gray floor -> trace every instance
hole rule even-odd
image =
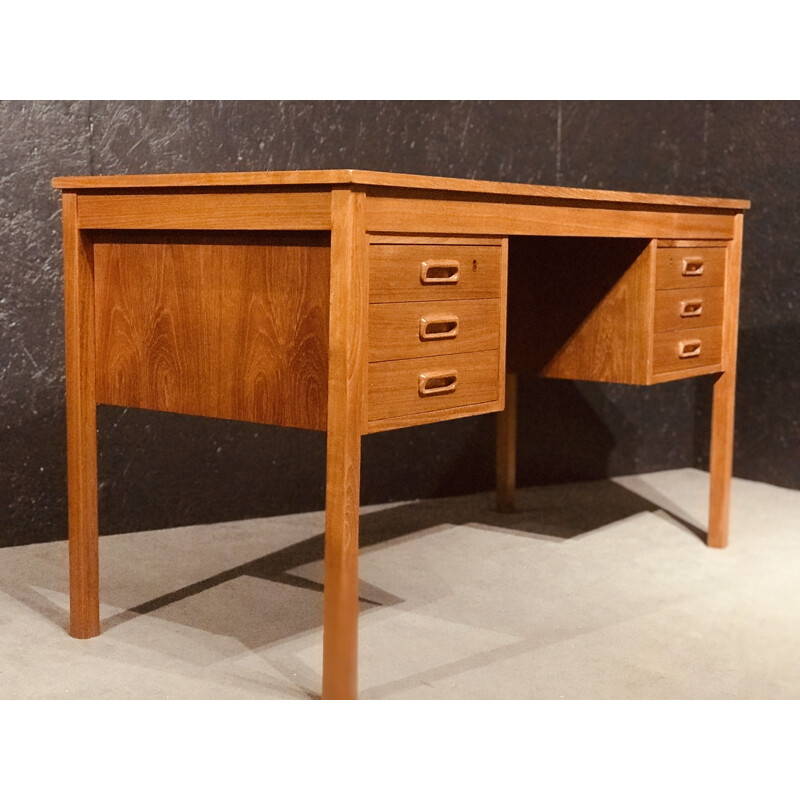
[[[689,469],[605,481],[521,490],[517,514],[495,514],[491,494],[362,509],[360,686],[364,698],[800,698],[800,492],[736,479],[733,494],[731,545],[724,551],[707,549],[702,540],[707,501],[707,474]],[[68,637],[66,542],[0,550],[0,698],[316,698],[321,685],[322,513],[105,537],[101,538],[102,636],[81,642]]]

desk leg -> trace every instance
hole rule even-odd
[[[359,505],[361,436],[333,436],[328,432],[324,595],[322,699],[357,699],[358,618],[359,612],[358,569]]]
[[[738,327],[739,289],[740,280],[743,226],[743,214],[738,214],[735,219],[734,237],[728,248],[726,268],[725,305],[725,317],[723,321],[723,371],[716,379],[713,392],[710,452],[710,491],[708,537],[707,543],[710,547],[723,548],[728,544],[729,519],[734,436],[734,412]]]
[[[64,237],[64,273],[66,364],[69,553],[70,611],[70,635],[77,638],[90,638],[99,635],[99,588],[96,442],[94,285],[90,243],[78,229],[76,213],[76,196],[66,192],[63,197],[62,214]]]
[[[709,547],[724,548],[728,543],[728,537],[733,450],[735,377],[735,369],[721,374],[714,383],[711,433],[710,460],[710,495],[708,536],[707,543]]]
[[[366,381],[367,266],[366,261],[366,238],[363,225],[363,194],[345,189],[334,189],[332,193],[332,216],[327,437],[327,465],[322,699],[355,699],[357,695],[357,651],[359,602],[358,583],[358,552],[361,438],[364,420],[363,410]]]
[[[517,413],[517,376],[513,373],[507,373],[505,387],[505,409],[497,414],[496,465],[497,500],[497,509],[502,512],[513,512],[515,507],[516,459]]]

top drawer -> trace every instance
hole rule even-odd
[[[658,248],[657,256],[656,289],[670,289],[715,286],[724,286],[724,275],[726,248],[689,247],[682,248]]]
[[[421,244],[409,245],[387,244],[372,244],[369,248],[370,276],[370,303],[440,299],[468,299],[500,297],[502,247],[489,245],[468,245]]]

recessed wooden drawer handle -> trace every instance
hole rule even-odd
[[[432,371],[419,375],[419,392],[420,396],[427,396],[451,393],[455,391],[457,382],[457,371]]]
[[[419,334],[421,340],[425,341],[445,339],[455,339],[458,333],[459,321],[457,315],[429,315],[420,319]]]
[[[456,284],[459,279],[460,262],[453,259],[429,259],[421,262],[420,280],[422,284]]]
[[[704,261],[702,257],[698,256],[692,256],[683,258],[681,271],[683,275],[689,277],[702,275],[704,270]]]
[[[698,357],[701,352],[701,340],[697,339],[692,340],[682,341],[679,344],[679,359]]]
[[[682,318],[697,317],[701,316],[702,312],[703,300],[686,300],[681,302],[680,311],[680,315]]]

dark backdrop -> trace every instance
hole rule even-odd
[[[64,371],[59,196],[48,184],[55,175],[187,171],[359,168],[470,178],[659,192],[751,198],[754,208],[746,215],[734,472],[742,477],[800,489],[800,214],[800,103],[750,102],[3,102],[0,109],[0,546],[66,537]],[[109,533],[320,509],[324,499],[324,438],[323,434],[117,408],[100,408],[99,417],[101,531]],[[705,378],[646,388],[527,379],[521,382],[519,478],[522,485],[580,479],[706,464],[711,382]],[[365,437],[362,503],[485,491],[493,485],[493,417],[485,416]]]

